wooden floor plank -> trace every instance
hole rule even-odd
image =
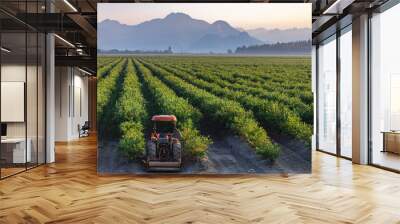
[[[222,177],[202,176],[170,176],[166,177],[158,176],[145,177],[141,176],[98,176],[96,172],[96,138],[94,136],[69,143],[56,144],[56,163],[40,167],[0,181],[0,223],[400,223],[400,175],[368,166],[355,165],[348,161],[318,152],[313,152],[313,173],[297,175],[235,176]]]

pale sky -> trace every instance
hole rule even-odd
[[[312,15],[311,10],[311,3],[98,3],[98,22],[108,19],[116,20],[123,24],[134,25],[138,24],[142,22],[157,18],[163,18],[173,12],[181,12],[189,15],[195,19],[200,19],[212,23],[218,20],[223,20],[227,22],[232,26],[236,28],[252,29],[257,28],[264,28],[268,29],[277,28],[285,29],[288,28],[311,28]]]

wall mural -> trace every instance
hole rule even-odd
[[[313,126],[313,94],[311,90],[311,4],[219,3],[174,4],[148,3],[100,3],[98,7],[98,90],[97,94],[98,146],[98,170],[99,174],[150,173],[240,174],[245,173],[311,173],[311,141]]]

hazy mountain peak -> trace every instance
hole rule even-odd
[[[255,29],[246,30],[250,35],[266,43],[286,42],[303,41],[310,40],[311,38],[311,29],[309,28],[293,28],[283,29],[275,28],[271,29],[261,28],[257,28]]]
[[[220,20],[215,21],[212,25],[219,26],[226,26],[230,27],[230,26],[226,21]]]
[[[174,13],[171,13],[166,16],[165,19],[193,19],[190,16],[184,13],[178,12]]]
[[[106,19],[104,20],[100,23],[112,25],[114,24],[117,25],[122,25],[119,21],[110,19]]]

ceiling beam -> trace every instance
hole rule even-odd
[[[43,32],[54,32],[75,31],[79,31],[83,29],[78,25],[69,17],[64,14],[58,13],[20,13],[16,15],[20,20],[39,30]]]
[[[92,46],[96,46],[97,42],[97,30],[88,22],[86,18],[79,14],[68,14],[68,17],[72,20],[79,26],[81,27],[83,31],[87,34],[89,38],[86,38],[86,41]]]
[[[324,15],[329,14],[335,15],[342,14],[345,9],[355,1],[356,0],[336,0],[326,8],[323,12]]]
[[[96,71],[97,63],[97,58],[94,56],[55,56],[55,65],[58,66],[71,66],[82,67],[86,67],[94,71]]]

